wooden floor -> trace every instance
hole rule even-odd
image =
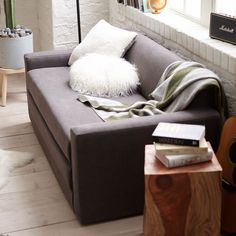
[[[142,235],[142,224],[143,220],[142,216],[136,217],[83,227],[78,222],[67,202],[56,180],[34,133],[28,116],[26,95],[25,90],[25,79],[21,76],[17,76],[8,78],[8,94],[6,107],[0,107],[0,148],[34,153],[34,161],[27,166],[16,170],[12,173],[8,183],[4,188],[0,190],[0,236],[6,235],[13,236],[74,236],[119,236],[123,235],[125,236]]]

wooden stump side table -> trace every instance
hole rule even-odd
[[[147,145],[145,148],[145,197],[144,220],[144,236],[195,236],[220,235],[221,198],[221,173],[222,169],[214,155],[212,161],[199,164],[171,169],[167,168],[159,161],[155,157],[154,145]]]
[[[0,78],[1,90],[0,90],[2,98],[2,106],[6,106],[7,90],[7,75],[17,74],[21,74],[25,72],[25,69],[24,68],[20,69],[8,69],[0,68]]]

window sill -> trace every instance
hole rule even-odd
[[[209,38],[209,32],[208,28],[204,27],[181,16],[176,14],[169,10],[165,10],[160,14],[144,13],[132,7],[126,6],[119,4],[119,9],[120,13],[128,18],[134,22],[150,30],[162,37],[164,40],[168,40],[175,43],[179,45],[191,53],[199,57],[212,63],[216,66],[218,66],[231,73],[232,74],[236,74],[236,46],[217,40]]]

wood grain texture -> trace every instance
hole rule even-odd
[[[26,134],[11,136],[4,137],[0,137],[0,148],[3,149],[7,149],[24,146],[29,146],[33,145],[38,144],[38,141],[34,133],[29,133],[31,134]]]
[[[145,235],[180,235],[184,235],[185,231],[186,220],[188,209],[189,204],[191,197],[191,190],[189,178],[186,174],[180,174],[175,176],[167,175],[146,175],[145,178],[145,207],[144,226],[147,225],[147,227],[144,227]],[[153,208],[156,208],[155,211],[158,212],[159,222],[161,221],[163,233],[159,234],[159,227],[156,226],[157,217],[153,216]],[[150,220],[152,222],[152,226],[148,225]]]
[[[217,153],[217,157],[223,169],[223,176],[224,180],[231,184],[232,187],[236,188],[236,177],[235,173],[236,169],[236,154],[235,150],[236,144],[236,116],[228,118],[224,124],[223,130],[221,134],[221,138],[219,147]],[[235,223],[236,215],[236,192],[230,191],[223,189],[222,194],[222,228],[225,232],[232,233],[236,233],[236,221]]]
[[[28,115],[26,114],[18,114],[20,115],[12,116],[1,117],[0,130],[0,137],[14,136],[15,135],[26,134],[33,133],[33,129]]]
[[[7,92],[7,75],[21,74],[25,72],[25,69],[24,68],[20,69],[8,69],[0,68],[1,84],[1,90],[2,102],[2,106],[6,106]]]
[[[212,235],[216,236],[220,234],[221,195],[221,168],[214,155],[213,161],[207,166],[201,165],[195,165],[194,169],[188,166],[179,168],[172,170],[168,169],[158,162],[155,158],[153,146],[151,145],[146,146],[145,165],[145,202],[144,225],[144,235],[147,236],[190,236],[199,236]],[[151,169],[151,162],[153,166]],[[208,168],[209,172],[206,171]]]
[[[222,220],[221,222],[222,226],[222,230],[228,233],[232,233],[229,235],[236,235],[236,221],[235,223],[236,217],[236,192],[230,192],[226,190],[223,189],[222,192]]]
[[[28,108],[26,102],[27,102],[26,95],[27,94],[9,94],[8,92],[8,102],[7,106],[3,107],[0,107],[0,117],[7,117],[22,114],[27,114],[28,112]]]
[[[82,227],[77,220],[52,225],[21,231],[11,233],[10,236],[141,236],[142,228],[142,217],[134,217],[132,218],[124,219],[110,222],[102,223],[84,227]]]
[[[0,74],[6,75],[15,74],[20,74],[25,73],[25,69],[24,68],[16,69],[8,69],[0,68]]]
[[[236,142],[236,115],[235,117],[231,117],[225,122],[222,133],[221,134],[221,138],[219,148],[217,152],[217,157],[223,169],[223,178],[234,186],[236,187],[236,182],[234,178],[234,173],[236,166],[236,153],[232,154],[230,156],[230,150],[233,144],[234,146]]]
[[[0,75],[2,76],[1,90],[2,102],[2,106],[6,106],[7,89],[7,78],[5,74]]]
[[[1,218],[0,231],[2,233],[11,232],[15,230],[22,230],[28,228],[39,227],[45,225],[56,223],[60,222],[69,221],[76,219],[68,204],[65,200],[64,196],[59,187],[56,184],[55,186],[43,188],[38,188],[37,190],[17,192],[11,193],[4,193],[0,195],[0,220]]]

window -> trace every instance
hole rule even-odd
[[[227,14],[231,15],[236,16],[236,0],[183,0],[169,0],[169,8],[179,13],[184,15],[184,16],[205,26],[209,26],[210,14],[212,12]]]
[[[216,0],[215,12],[220,13],[228,14],[234,16],[236,16],[236,0]]]
[[[171,8],[179,12],[195,18],[198,19],[200,19],[201,9],[201,0],[194,0],[196,1],[188,0],[171,0],[170,3],[170,8]]]

